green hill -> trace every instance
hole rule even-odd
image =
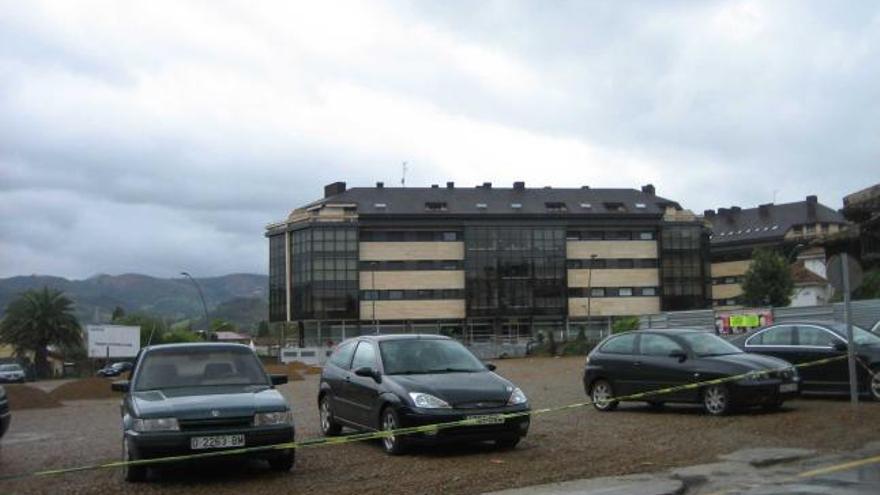
[[[0,279],[0,316],[16,295],[26,290],[47,286],[64,291],[76,303],[76,314],[82,323],[108,322],[115,307],[120,306],[128,313],[141,312],[167,319],[172,322],[188,319],[203,321],[203,311],[196,288],[187,278],[162,279],[140,274],[124,274],[115,276],[99,275],[83,280],[69,280],[61,277],[32,275]],[[203,291],[211,319],[220,318],[230,321],[245,330],[254,329],[259,321],[267,319],[268,307],[267,298],[268,276],[259,274],[232,274],[222,276],[197,279]]]

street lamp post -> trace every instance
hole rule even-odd
[[[200,286],[196,280],[187,272],[181,272],[181,276],[182,275],[190,280],[195,286],[197,290],[203,307],[204,315],[206,323],[206,334],[210,332],[210,322],[208,314],[207,306]]]

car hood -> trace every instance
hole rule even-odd
[[[734,354],[710,357],[705,359],[725,364],[731,368],[741,372],[771,370],[789,367],[792,365],[784,360],[769,356],[751,353]]]
[[[132,404],[137,416],[141,418],[172,417],[183,420],[250,416],[258,412],[269,412],[287,409],[287,403],[282,395],[275,389],[249,386],[251,387],[224,387],[221,391],[214,388],[208,390],[192,388],[169,389],[134,392],[131,395]]]
[[[494,406],[506,404],[512,392],[514,387],[510,382],[494,373],[487,372],[458,372],[431,374],[405,375],[386,375],[407,392],[417,392],[428,393],[444,400],[454,407],[466,404],[485,403],[489,406]]]

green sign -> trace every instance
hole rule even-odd
[[[730,327],[751,328],[760,326],[760,320],[759,315],[755,314],[741,314],[737,315],[731,315],[729,318],[729,322]]]

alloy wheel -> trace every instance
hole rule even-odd
[[[386,431],[390,431],[396,429],[397,427],[396,421],[394,415],[391,411],[385,413],[383,420],[383,429]],[[394,435],[390,435],[383,438],[383,443],[386,451],[391,452],[395,451],[397,439]]]
[[[322,432],[326,434],[326,433],[330,431],[331,425],[331,415],[330,410],[329,401],[326,397],[321,400],[320,407],[320,421]]]
[[[591,398],[595,408],[601,411],[612,410],[616,405],[616,401],[613,400],[613,390],[610,384],[606,380],[601,380],[593,385],[591,393]]]
[[[875,401],[880,401],[880,367],[879,367],[872,370],[873,376],[870,385],[870,389],[872,396]]]
[[[728,398],[726,390],[723,387],[716,385],[706,388],[704,394],[704,404],[706,409],[710,414],[717,415],[723,414],[728,409]]]

